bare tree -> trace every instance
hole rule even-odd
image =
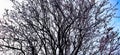
[[[111,35],[113,33],[108,31],[108,33],[104,34],[105,31],[106,33],[107,26],[111,18],[114,16],[116,8],[109,3],[109,0],[102,0],[98,2],[94,0],[26,0],[22,2],[21,3],[15,0],[10,0],[13,2],[14,6],[13,5],[14,10],[6,10],[6,12],[3,19],[0,23],[1,23],[0,27],[1,31],[1,35],[0,39],[1,43],[0,44],[0,48],[1,52],[15,52],[12,54],[19,55],[77,55],[104,54],[104,52],[99,52],[101,51],[101,47],[97,52],[92,50],[98,48],[99,48],[99,44],[98,47],[94,44],[92,44],[98,41],[96,40],[100,40],[105,35],[109,35],[112,36],[111,37],[115,35]],[[100,41],[97,42],[101,44],[102,40]]]

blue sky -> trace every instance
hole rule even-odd
[[[110,0],[110,1],[114,6],[118,1],[119,3],[119,4],[115,7],[119,9],[116,11],[116,16],[119,16],[119,17],[115,18],[112,18],[111,23],[110,25],[114,27],[115,27],[116,31],[118,29],[120,29],[120,7],[120,0]]]
[[[120,0],[110,0],[110,1],[114,6],[118,1],[119,3],[116,7],[119,9],[119,11],[117,13],[118,16],[120,13],[120,4]]]

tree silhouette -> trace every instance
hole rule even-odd
[[[4,14],[4,18],[1,20],[0,25],[1,34],[0,39],[1,43],[0,44],[0,49],[5,55],[5,51],[8,55],[10,54],[6,52],[14,52],[11,54],[18,55],[88,55],[104,54],[108,55],[113,54],[114,51],[106,50],[110,52],[108,53],[106,53],[104,52],[105,48],[109,47],[109,43],[111,44],[110,46],[114,46],[112,45],[116,44],[116,48],[120,47],[119,46],[119,42],[112,44],[116,39],[119,40],[118,36],[118,33],[114,31],[112,31],[113,29],[112,27],[108,27],[108,24],[111,19],[115,14],[114,10],[115,11],[116,10],[115,6],[111,5],[109,2],[109,0],[102,0],[98,2],[94,0],[26,0],[22,2],[19,2],[15,0],[10,0],[13,2],[14,6],[13,5],[14,10],[6,10],[6,13]],[[110,42],[108,41],[113,40]],[[98,45],[95,44],[99,43],[98,44]],[[117,50],[119,49],[114,49]]]

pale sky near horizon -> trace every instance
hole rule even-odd
[[[0,0],[0,18],[2,18],[2,14],[4,13],[4,9],[12,9],[12,2],[9,0]]]

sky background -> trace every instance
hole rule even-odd
[[[116,11],[116,16],[118,17],[112,18],[111,23],[110,25],[114,27],[115,27],[116,30],[120,29],[120,4],[120,0],[111,0],[109,1],[113,4],[117,4],[115,3],[119,2],[119,4],[115,7],[119,9]]]
[[[0,18],[2,18],[2,14],[4,13],[4,9],[8,8],[6,9],[12,9],[12,2],[9,0],[0,0]]]
[[[118,11],[115,12],[117,13],[116,16],[119,16],[118,18],[113,18],[110,23],[112,23],[109,25],[115,27],[115,29],[120,29],[120,5],[120,0],[110,0],[111,3],[114,4],[117,2],[119,2],[119,3],[116,7],[118,8]],[[12,9],[12,5],[13,5],[11,1],[9,0],[0,0],[0,18],[2,18],[2,14],[4,13],[4,9]],[[22,0],[18,0],[20,1]]]

